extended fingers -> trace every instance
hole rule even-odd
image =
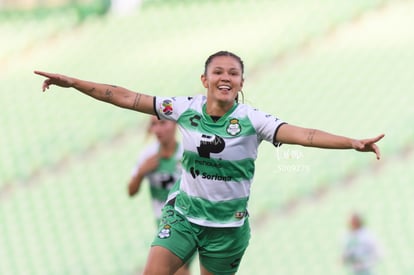
[[[372,139],[372,143],[375,143],[382,139],[385,135],[386,134],[382,134]]]
[[[372,145],[372,150],[376,155],[377,160],[379,160],[381,158],[381,154],[379,149],[377,145],[375,144]]]
[[[377,143],[380,140],[386,135],[382,134],[378,136],[377,137],[368,139],[360,140],[359,148],[360,147],[367,147],[374,146],[376,142]]]
[[[384,137],[384,134],[382,134],[374,138],[366,140],[365,143],[365,147],[366,151],[371,151],[375,153],[378,160],[381,158],[380,150],[376,143]]]
[[[42,90],[43,92],[47,89],[49,89],[49,84],[50,86],[49,81],[49,79],[48,79],[44,81],[42,86]]]
[[[35,70],[34,73],[45,77],[48,79],[44,80],[44,81],[42,85],[42,89],[43,93],[46,89],[49,89],[50,83],[51,85],[50,80],[51,74],[49,73],[44,72]]]
[[[52,74],[46,72],[35,70],[34,73],[45,77],[51,77]]]

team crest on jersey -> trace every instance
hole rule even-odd
[[[160,109],[161,112],[166,115],[171,115],[173,112],[173,107],[172,100],[168,99],[165,99],[162,103]]]
[[[241,127],[238,119],[232,118],[234,119],[230,119],[230,123],[226,130],[229,135],[235,136],[241,132]]]
[[[162,239],[169,238],[171,235],[171,228],[170,230],[171,226],[168,224],[166,224],[160,231],[158,235],[158,237]]]

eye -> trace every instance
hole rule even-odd
[[[239,76],[240,75],[239,71],[235,70],[231,70],[229,73],[229,75],[234,76]]]

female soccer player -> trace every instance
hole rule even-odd
[[[152,244],[143,274],[173,274],[197,249],[199,256],[201,275],[228,275],[236,273],[250,238],[247,206],[254,173],[254,163],[259,145],[264,139],[278,147],[281,143],[331,149],[353,149],[363,152],[374,152],[380,159],[380,151],[376,144],[384,135],[366,139],[356,139],[332,134],[319,130],[291,125],[272,115],[262,112],[247,105],[238,103],[238,94],[242,89],[244,82],[244,65],[239,56],[227,51],[220,51],[208,57],[201,79],[202,83],[208,94],[191,97],[161,97],[132,92],[124,88],[111,85],[100,84],[58,74],[35,71],[36,74],[46,77],[43,83],[43,91],[53,85],[64,87],[72,87],[93,98],[125,108],[157,116],[162,120],[172,120],[177,122],[183,138],[183,153],[181,178],[170,193],[168,201],[163,210],[163,222]]]
[[[151,116],[148,132],[156,137],[156,141],[145,148],[140,154],[137,164],[134,169],[128,185],[128,192],[131,197],[138,193],[145,177],[148,181],[150,186],[150,191],[155,218],[158,225],[161,220],[161,210],[165,203],[171,188],[179,178],[181,171],[181,160],[183,151],[181,143],[177,142],[176,131],[176,123],[170,120],[160,120],[155,116]]]
[[[131,197],[138,193],[145,177],[148,181],[150,186],[151,199],[157,226],[161,221],[162,209],[167,199],[170,190],[174,184],[179,178],[181,171],[181,160],[183,151],[181,143],[177,142],[176,131],[176,122],[169,120],[160,120],[155,116],[151,116],[150,120],[150,124],[148,128],[148,133],[154,135],[157,141],[146,147],[144,151],[140,154],[139,159],[128,184],[128,192]],[[174,275],[190,275],[190,265],[194,257],[192,257],[189,261],[178,270]]]

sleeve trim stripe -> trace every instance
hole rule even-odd
[[[279,124],[275,130],[273,137],[273,142],[272,142],[274,146],[279,147],[283,144],[282,143],[277,141],[276,140],[276,136],[278,131],[280,127],[281,126],[288,123],[284,122],[280,124]]]
[[[154,96],[153,99],[153,107],[154,113],[155,113],[158,120],[160,120],[160,118],[156,108],[156,96]]]

